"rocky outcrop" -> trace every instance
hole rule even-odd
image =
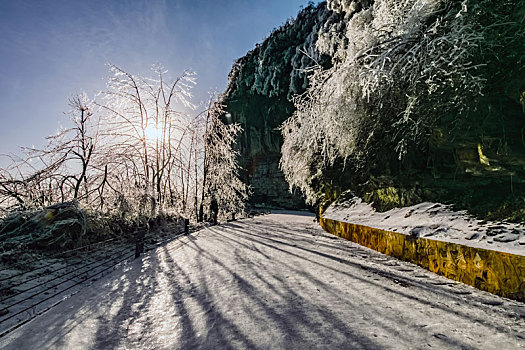
[[[251,202],[288,208],[304,206],[301,196],[287,192],[288,185],[279,167],[283,142],[280,127],[298,110],[299,117],[286,125],[297,134],[288,147],[287,180],[308,195],[310,201],[319,204],[324,198],[329,201],[348,189],[383,210],[398,206],[411,205],[423,200],[451,203],[484,217],[522,220],[525,216],[525,84],[525,28],[521,25],[525,7],[521,2],[410,0],[395,2],[383,0],[330,0],[315,6],[307,7],[234,64],[223,100],[230,120],[241,124],[244,130],[237,144],[244,178],[253,189]],[[310,124],[310,131],[299,130],[306,123]],[[293,162],[294,158],[308,159],[304,162]],[[303,137],[303,145],[293,143]],[[294,169],[302,173],[294,179]]]
[[[329,66],[331,61],[328,55],[321,56],[315,46],[318,31],[330,18],[339,15],[328,12],[325,2],[317,6],[309,6],[302,10],[294,20],[290,20],[271,34],[265,41],[236,61],[229,75],[229,83],[222,99],[230,121],[241,124],[243,131],[236,146],[240,152],[240,165],[244,170],[242,176],[252,190],[251,203],[256,204],[267,205],[285,208],[300,208],[305,206],[304,200],[300,194],[290,193],[282,172],[279,168],[280,152],[282,144],[282,136],[279,128],[283,121],[292,115],[295,109],[292,99],[294,95],[302,93],[308,85],[308,68],[318,64]]]

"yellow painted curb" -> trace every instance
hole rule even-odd
[[[416,238],[409,235],[373,228],[367,226],[337,221],[321,217],[320,222],[321,227],[330,233],[396,258],[416,264],[442,276],[468,284],[482,290],[505,297],[525,302],[525,256],[478,248],[453,243],[421,238]]]

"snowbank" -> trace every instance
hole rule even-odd
[[[375,228],[414,236],[455,243],[473,247],[500,251],[525,256],[525,225],[503,222],[493,222],[483,221],[473,218],[464,211],[453,211],[451,207],[443,204],[426,202],[403,208],[397,208],[384,212],[377,212],[370,204],[364,203],[360,198],[353,198],[349,200],[334,203],[324,212],[323,217],[329,219],[357,224]]]

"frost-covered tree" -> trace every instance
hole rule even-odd
[[[83,93],[70,98],[70,125],[48,139],[48,144],[44,149],[26,148],[26,156],[14,160],[9,168],[0,169],[0,205],[1,209],[17,208],[22,209],[37,208],[70,201],[76,201],[84,208],[105,212],[112,212],[124,218],[154,217],[161,212],[202,219],[204,210],[208,210],[212,202],[217,205],[218,214],[222,218],[242,211],[246,193],[245,185],[237,178],[237,154],[233,146],[240,127],[236,124],[227,125],[221,122],[219,116],[222,112],[213,99],[205,111],[194,116],[185,112],[194,109],[191,99],[190,89],[195,83],[194,73],[186,72],[174,80],[167,79],[165,69],[155,67],[154,79],[133,75],[111,64],[107,89],[94,101],[90,101]]]
[[[70,112],[74,126],[72,130],[75,134],[70,151],[76,158],[79,162],[80,174],[73,176],[75,183],[74,188],[73,199],[78,199],[81,191],[81,185],[84,184],[83,195],[87,202],[89,195],[88,171],[92,157],[95,151],[97,136],[97,124],[93,125],[92,117],[91,104],[86,94],[82,93],[74,96],[70,99],[69,105],[72,109]]]
[[[147,209],[154,213],[168,202],[174,203],[178,184],[184,181],[184,176],[177,171],[181,166],[181,146],[184,141],[187,117],[181,109],[177,110],[177,106],[192,108],[190,88],[195,84],[194,73],[187,71],[174,80],[165,80],[166,71],[161,67],[154,67],[155,78],[148,78],[131,74],[114,65],[110,65],[111,76],[107,84],[107,89],[102,94],[102,99],[98,104],[105,115],[104,133],[107,146],[114,157],[108,160],[111,169],[110,173],[118,185],[117,191],[120,198],[132,199],[136,208]]]
[[[513,13],[523,13],[523,4],[516,1],[506,1],[495,5],[489,1],[412,0],[340,1],[328,1],[328,8],[343,15],[343,22],[328,23],[320,29],[316,45],[320,52],[330,54],[334,65],[330,68],[312,67],[314,73],[309,80],[310,85],[305,93],[294,98],[296,112],[281,128],[284,137],[281,166],[291,187],[298,187],[305,193],[309,202],[317,201],[322,191],[320,178],[333,166],[349,169],[355,174],[375,166],[378,149],[387,150],[401,160],[427,148],[431,131],[438,121],[447,119],[452,128],[466,123],[479,107],[479,102],[488,91],[493,74],[486,69],[506,57],[497,53],[498,40],[501,46],[511,45],[522,58],[512,60],[518,62],[524,58],[523,26]],[[509,26],[513,29],[500,29]]]
[[[84,92],[73,96],[68,102],[71,109],[68,113],[69,117],[70,127],[63,128],[54,135],[47,137],[48,144],[42,149],[23,147],[24,157],[12,157],[12,163],[9,168],[0,170],[0,176],[3,180],[0,185],[3,189],[0,194],[5,196],[5,201],[9,198],[14,199],[24,208],[28,208],[48,205],[69,200],[78,200],[87,202],[92,188],[94,177],[89,173],[90,163],[94,157],[97,140],[97,121],[91,112],[92,104]]]
[[[206,210],[209,218],[213,221],[229,219],[229,215],[244,214],[245,204],[248,197],[248,191],[245,184],[240,179],[238,173],[239,166],[237,162],[238,152],[234,149],[236,137],[241,130],[240,124],[227,124],[220,117],[227,118],[219,102],[212,103],[205,114],[205,131],[203,137],[204,142],[203,157],[203,190],[198,219],[203,220]]]

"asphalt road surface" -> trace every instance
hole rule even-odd
[[[525,349],[525,304],[498,297],[436,275],[411,264],[405,263],[325,233],[314,221],[310,214],[295,212],[278,212],[272,214],[234,222],[201,230],[179,239],[123,266],[35,319],[0,339],[0,348],[5,349],[499,349]]]

